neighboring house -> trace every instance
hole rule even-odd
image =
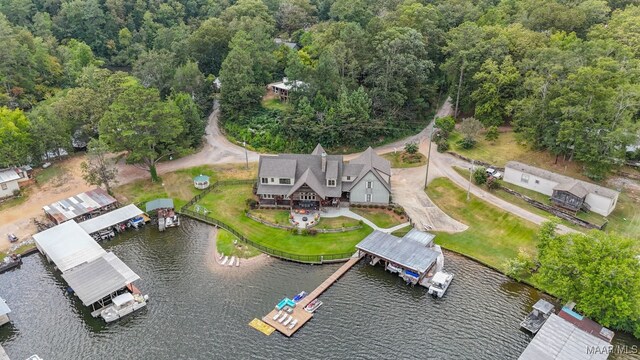
[[[514,161],[509,161],[505,168],[504,181],[550,196],[553,204],[559,207],[575,212],[581,209],[594,212],[607,217],[615,208],[619,194],[617,191],[594,184]]]
[[[277,205],[306,208],[319,208],[325,206],[338,206],[343,201],[355,203],[389,204],[391,191],[390,182],[391,170],[389,161],[377,156],[371,147],[351,162],[346,163],[341,155],[327,155],[319,143],[311,154],[282,154],[274,156],[260,155],[258,178],[257,194],[262,205]]]
[[[293,50],[298,50],[298,46],[295,42],[287,41],[283,39],[279,38],[275,38],[274,41],[275,44],[279,45],[283,45]]]
[[[19,174],[13,169],[5,169],[0,171],[0,198],[4,198],[9,197],[14,195],[14,192],[19,191],[20,189],[18,182],[21,178]]]
[[[290,82],[287,78],[283,78],[283,81],[269,84],[268,89],[280,98],[281,101],[288,101],[290,92],[307,86],[307,84],[301,81],[295,80]]]

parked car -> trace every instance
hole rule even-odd
[[[497,179],[501,179],[502,175],[502,173],[501,172],[496,170],[496,169],[490,167],[489,169],[488,167],[486,171],[488,175]]]

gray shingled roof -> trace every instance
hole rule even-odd
[[[338,161],[327,161],[326,175],[326,179],[337,179],[338,175]]]
[[[324,190],[324,187],[316,177],[311,170],[312,169],[307,169],[302,175],[289,190],[288,194],[286,195],[290,196],[302,186],[306,184],[308,186],[319,195],[322,199],[326,198],[326,194]]]
[[[282,158],[278,156],[261,156],[260,167],[259,171],[260,177],[288,178],[294,178],[296,173],[296,167],[297,163],[295,159]]]
[[[317,144],[313,151],[312,151],[311,155],[322,155],[322,153],[326,153],[326,152],[322,146],[320,145],[322,144]]]
[[[518,360],[570,360],[574,359],[595,360],[604,360],[608,358],[608,354],[602,350],[608,349],[609,343],[583,331],[569,322],[554,314],[552,314],[547,320],[531,342],[520,356]],[[602,351],[590,353],[586,352],[590,348],[597,348]]]
[[[358,164],[348,163],[344,165],[343,170],[343,176],[350,176],[354,178],[358,176],[361,173],[364,166],[363,164]]]
[[[389,161],[377,155],[373,149],[370,147],[361,154],[361,155],[354,159],[350,161],[350,164],[363,164],[365,168],[372,168],[377,170],[387,175],[391,176],[391,166]]]
[[[572,183],[565,183],[559,184],[552,189],[554,190],[561,191],[565,191],[570,193],[580,198],[585,198],[588,193],[588,192],[579,182],[575,181]]]
[[[509,161],[506,165],[507,168],[511,168],[522,172],[534,175],[547,180],[553,181],[559,184],[563,184],[567,183],[572,184],[576,182],[580,183],[589,193],[593,193],[607,198],[614,199],[619,195],[619,192],[611,189],[594,184],[585,181],[579,180],[563,175],[515,161]]]
[[[365,252],[393,262],[407,269],[423,273],[427,271],[436,261],[439,253],[426,246],[421,242],[408,237],[399,238],[376,230],[356,245],[356,248]]]

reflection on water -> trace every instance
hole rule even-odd
[[[161,233],[151,228],[129,232],[115,240],[104,244],[141,276],[138,286],[152,298],[146,310],[108,326],[98,319],[93,319],[78,299],[65,294],[66,284],[39,255],[26,258],[21,269],[0,275],[0,293],[12,307],[12,324],[0,328],[0,341],[12,359],[24,359],[35,353],[48,360],[56,359],[151,358],[155,359],[294,358],[383,358],[458,359],[515,359],[532,338],[518,329],[520,321],[541,295],[534,289],[510,281],[499,273],[451,253],[446,253],[446,268],[456,276],[444,299],[436,300],[428,296],[424,288],[407,286],[396,276],[360,262],[322,296],[324,304],[313,319],[289,340],[277,333],[267,337],[249,327],[248,322],[267,313],[282,296],[292,296],[303,290],[311,291],[338,268],[339,264],[319,266],[304,265],[270,259],[259,265],[212,269],[208,266],[209,226],[186,220],[182,227]],[[629,338],[617,335],[617,343],[638,344]]]

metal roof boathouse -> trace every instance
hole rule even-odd
[[[360,253],[366,255],[371,259],[370,264],[374,265],[381,261],[385,263],[385,269],[394,273],[398,273],[405,281],[414,285],[418,283],[423,286],[427,286],[428,279],[432,277],[443,265],[444,259],[439,246],[433,244],[433,240],[435,235],[414,229],[401,238],[376,230],[355,246]]]
[[[83,221],[101,213],[114,209],[117,205],[117,200],[108,194],[100,188],[81,193],[63,200],[58,201],[49,205],[42,207],[48,218],[52,220],[56,225],[74,219],[79,222]]]

